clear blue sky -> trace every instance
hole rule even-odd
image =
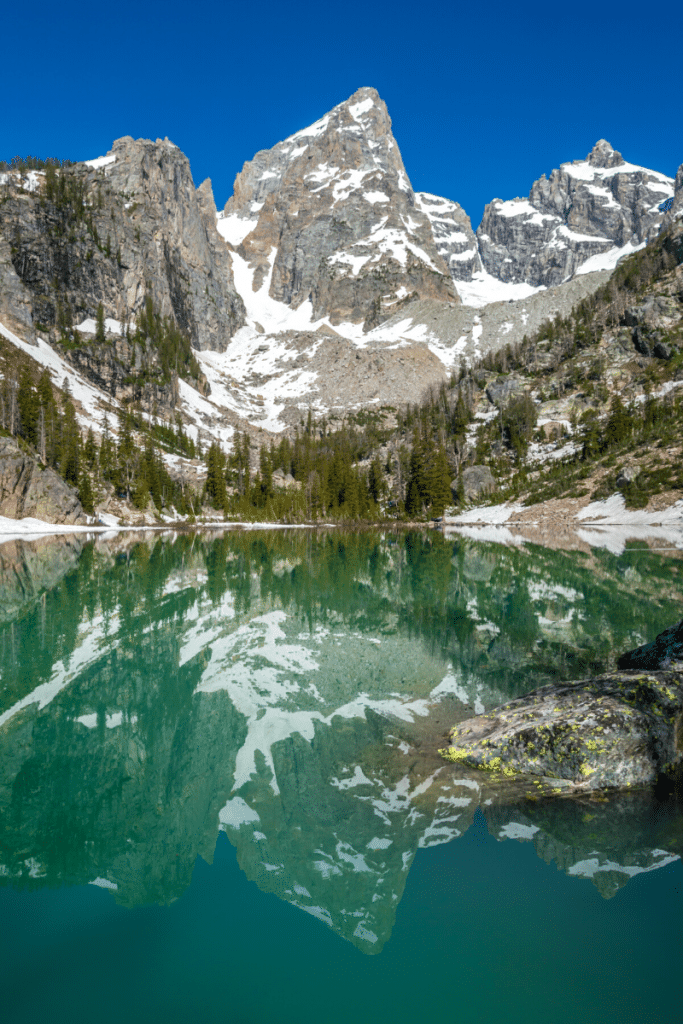
[[[8,3],[3,12],[3,94],[0,109],[1,158],[28,154],[85,159],[106,153],[117,136],[169,137],[189,156],[196,185],[211,176],[219,209],[231,195],[234,178],[244,161],[313,121],[362,86],[375,86],[387,104],[412,187],[460,201],[476,228],[488,200],[527,194],[534,179],[563,161],[585,157],[599,137],[607,138],[628,160],[673,175],[683,159],[683,76],[679,52],[683,18],[681,4],[569,3],[404,2],[397,0],[219,2],[190,3],[122,0],[108,4],[68,0],[64,3]]]

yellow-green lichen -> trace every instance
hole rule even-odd
[[[438,753],[446,759],[457,763],[465,761],[469,756],[468,751],[464,748],[460,748],[452,746],[451,747],[439,750]]]
[[[590,767],[587,762],[580,765],[579,770],[581,774],[585,777],[592,775],[595,771],[595,769]]]

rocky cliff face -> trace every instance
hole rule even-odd
[[[0,319],[29,329],[36,324],[48,332],[59,327],[71,327],[94,315],[101,301],[106,316],[122,324],[131,323],[149,292],[162,315],[172,317],[197,349],[224,349],[244,319],[244,308],[234,286],[228,253],[215,229],[215,207],[209,181],[195,190],[187,158],[168,140],[154,142],[127,137],[117,140],[107,156],[64,170],[63,181],[52,190],[44,173],[34,172],[34,187],[29,190],[20,175],[4,174],[4,200],[0,216]]]
[[[594,258],[589,269],[596,270],[608,267],[603,256],[613,249],[639,246],[659,231],[664,215],[657,207],[673,193],[673,180],[665,175],[629,163],[605,140],[600,140],[585,160],[565,164],[535,182],[527,199],[494,200],[486,206],[484,217],[477,233],[482,263],[487,272],[504,282],[525,282],[535,286],[555,285],[570,277],[589,259]]]
[[[319,120],[245,163],[224,211],[217,215],[209,179],[195,190],[187,158],[169,141],[118,139],[107,156],[66,169],[60,187],[49,189],[47,173],[0,174],[0,326],[29,344],[39,337],[61,347],[65,359],[110,399],[140,402],[164,415],[181,411],[207,436],[230,440],[230,424],[278,432],[299,422],[310,406],[326,413],[418,401],[428,385],[438,384],[460,365],[522,339],[548,318],[562,313],[604,283],[617,261],[683,212],[683,167],[678,173],[674,206],[666,216],[658,207],[674,192],[672,178],[628,163],[602,139],[585,160],[566,164],[534,183],[528,199],[492,200],[476,235],[464,210],[456,202],[412,189],[392,132],[387,108],[374,89],[362,88]],[[167,363],[162,374],[157,350],[126,339],[126,327],[139,312],[147,291],[162,315],[171,318],[190,339],[199,360],[178,388]],[[100,301],[108,319],[106,345],[94,344],[94,316]],[[56,386],[63,381],[64,371],[50,362]]]
[[[437,250],[448,267],[454,282],[471,280],[473,273],[482,270],[482,264],[479,256],[477,240],[471,226],[470,219],[458,203],[427,193],[416,193],[416,203],[429,219]]]
[[[14,438],[0,437],[0,515],[15,519],[30,517],[57,524],[87,524],[87,518],[75,491],[52,469],[42,467],[31,457],[24,453]]]
[[[387,108],[374,89],[364,88],[316,122],[245,164],[217,227],[248,267],[255,291],[267,280],[269,296],[296,309],[308,300],[314,320],[328,315],[332,324],[366,322],[375,313],[409,294],[457,301],[447,266],[434,240],[430,220],[412,189],[393,135]]]

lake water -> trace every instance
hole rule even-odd
[[[489,779],[442,761],[437,753],[451,724],[558,678],[580,678],[608,669],[613,655],[646,641],[681,618],[683,570],[680,554],[628,547],[620,554],[500,546],[428,534],[302,532],[58,539],[0,544],[0,976],[3,1022],[109,1022],[395,1022],[452,1017],[478,1022],[664,1024],[680,1019],[683,816],[680,805],[648,791],[599,798],[526,800],[512,787],[493,791]]]

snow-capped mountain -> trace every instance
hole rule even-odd
[[[629,164],[602,139],[585,160],[566,164],[535,182],[527,199],[492,200],[475,235],[466,212],[453,200],[413,190],[394,137],[386,106],[373,88],[362,88],[315,123],[249,160],[236,178],[233,196],[218,214],[209,179],[195,189],[187,158],[169,140],[118,139],[108,154],[68,169],[70,197],[48,197],[45,172],[5,172],[0,178],[0,334],[51,369],[55,385],[68,378],[73,392],[84,396],[81,421],[100,429],[105,403],[113,414],[120,401],[140,400],[150,409],[182,410],[192,433],[229,445],[234,427],[280,432],[300,420],[308,408],[320,413],[413,402],[460,364],[530,335],[546,318],[562,314],[606,281],[619,259],[639,247],[680,212],[683,180]],[[180,381],[175,390],[149,383],[154,354],[129,343],[126,329],[140,314],[146,296],[191,339],[201,376]],[[104,307],[108,346],[92,346],[98,304]],[[659,209],[676,192],[671,212]]]
[[[328,315],[333,326],[345,322],[374,324],[386,309],[409,294],[457,302],[447,266],[436,246],[430,220],[417,203],[393,135],[387,108],[375,90],[365,87],[313,124],[267,151],[261,151],[242,169],[218,226],[222,235],[248,264],[256,289],[268,277],[270,297],[295,309],[309,302],[314,321]]]
[[[563,164],[547,178],[544,174],[533,184],[528,199],[494,200],[487,205],[477,236],[482,263],[487,272],[504,282],[525,282],[534,286],[557,285],[575,274],[614,268],[618,259],[639,248],[658,233],[664,218],[662,204],[674,195],[674,180],[664,174],[628,163],[606,140],[599,140],[586,159]]]

